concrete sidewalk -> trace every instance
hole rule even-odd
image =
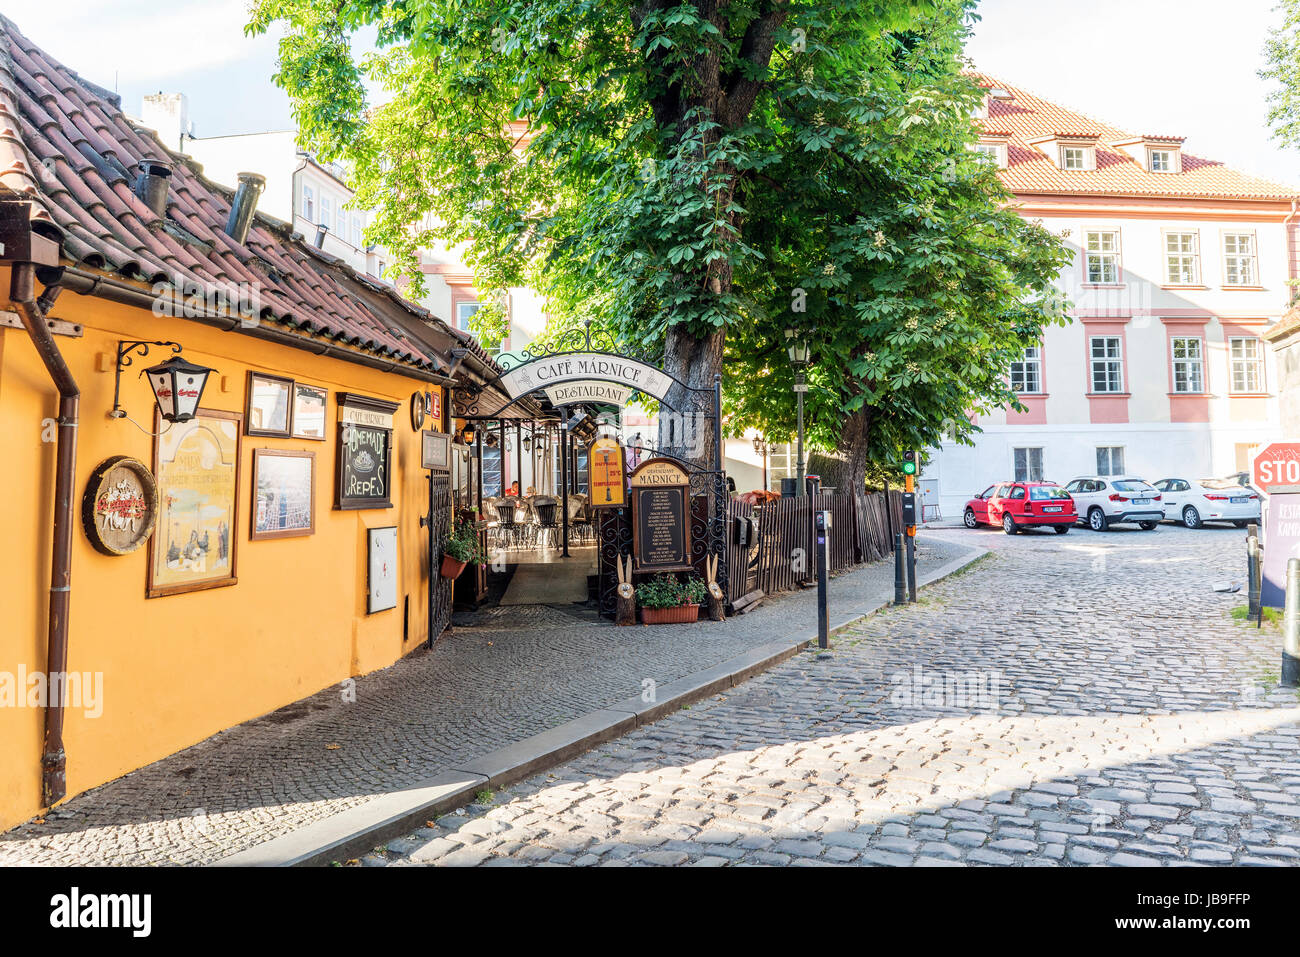
[[[479,616],[482,624],[446,635],[435,647],[355,682],[355,702],[333,688],[237,727],[69,801],[39,824],[29,822],[0,836],[0,864],[123,864],[282,863],[318,859],[322,848],[347,849],[386,824],[395,828],[427,809],[430,814],[472,799],[474,788],[538,768],[548,754],[555,761],[636,725],[639,716],[621,712],[653,681],[658,708],[675,707],[679,696],[706,693],[710,681],[732,681],[792,651],[815,633],[815,591],[809,590],[770,600],[752,613],[727,622],[620,629],[581,618],[561,606],[518,606]],[[833,626],[873,612],[892,599],[892,562],[881,562],[841,576],[830,583]],[[924,584],[983,555],[983,549],[918,538],[918,577]]]

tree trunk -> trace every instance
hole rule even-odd
[[[862,492],[865,488],[870,432],[874,411],[867,405],[853,413],[846,419],[839,443],[839,449],[844,457],[845,490],[850,490],[855,494]]]
[[[695,391],[688,391],[674,384],[668,396],[668,401],[661,406],[659,418],[659,450],[702,468],[713,469],[714,452],[720,440],[718,426],[713,420],[715,376],[721,373],[724,331],[718,330],[702,340],[681,326],[673,326],[667,332],[665,347],[664,369]]]

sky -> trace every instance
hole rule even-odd
[[[1185,150],[1273,180],[1300,185],[1300,151],[1284,150],[1270,137],[1266,117],[1267,84],[1257,77],[1268,28],[1280,19],[1269,0],[981,0],[981,17],[967,52],[981,71],[1134,133],[1185,135]],[[276,51],[275,36],[245,38],[246,0],[42,0],[0,0],[0,10],[38,45],[89,80],[122,94],[124,110],[138,116],[143,95],[160,91],[187,93],[196,136],[291,128],[289,99],[272,82]]]

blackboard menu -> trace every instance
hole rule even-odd
[[[391,415],[397,404],[340,392],[339,434],[336,472],[337,480],[335,508],[340,509],[392,508],[390,484],[391,442],[392,438]]]
[[[687,501],[687,486],[668,486],[655,488],[635,488],[634,509],[634,532],[637,566],[640,571],[665,571],[689,569],[689,541]]]

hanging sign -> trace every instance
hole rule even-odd
[[[563,384],[594,381],[616,383],[641,392],[658,399],[665,399],[673,383],[672,378],[650,365],[634,360],[608,354],[579,352],[559,354],[525,362],[502,375],[500,382],[512,399],[546,388]]]
[[[422,468],[448,471],[451,466],[451,435],[429,430],[425,430],[422,434]]]
[[[82,515],[85,532],[94,548],[106,555],[126,555],[140,548],[153,532],[158,510],[158,496],[153,474],[143,462],[126,456],[113,456],[100,464],[91,474],[83,496]]]
[[[592,507],[622,507],[626,501],[624,484],[625,476],[623,449],[616,439],[605,437],[593,440],[588,449],[589,479],[590,494],[589,502]]]
[[[690,571],[689,496],[689,477],[681,467],[666,459],[649,459],[637,468],[629,478],[632,495],[634,545],[633,552],[638,570],[644,572]]]
[[[585,402],[609,404],[621,407],[626,405],[632,393],[631,388],[611,383],[589,380],[544,387],[544,392],[553,405],[560,407]]]

